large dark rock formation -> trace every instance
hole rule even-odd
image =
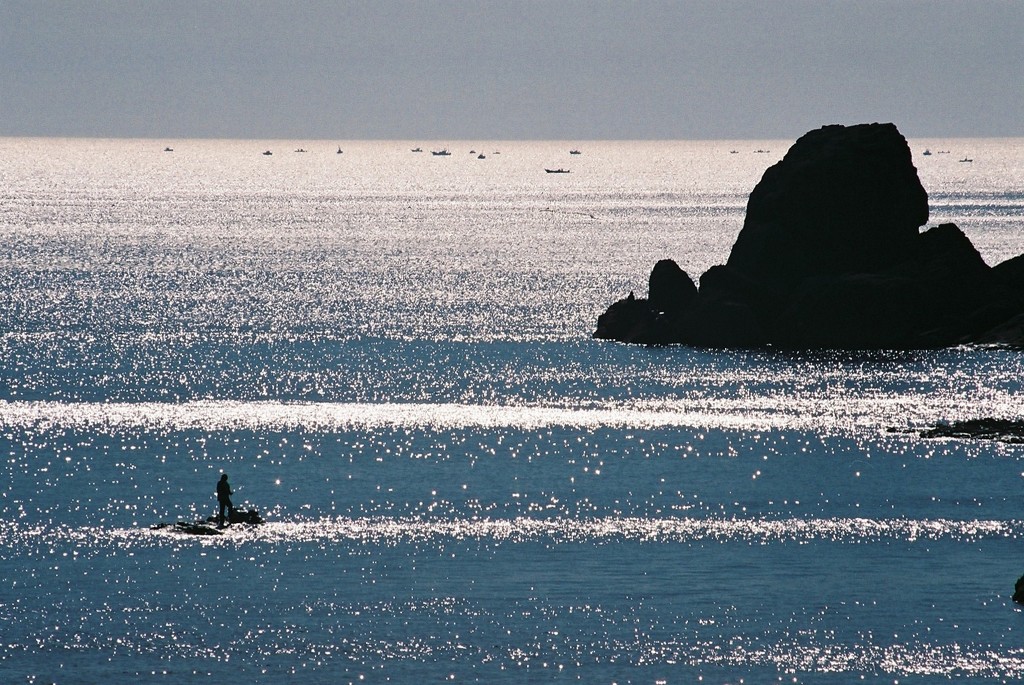
[[[599,319],[594,337],[646,344],[680,343],[708,347],[757,347],[863,349],[916,349],[969,343],[1024,344],[1024,256],[990,268],[959,228],[949,223],[921,232],[928,218],[928,197],[918,178],[907,142],[892,123],[849,126],[828,126],[808,133],[795,142],[782,160],[767,170],[749,197],[745,221],[726,264],[710,268],[701,278],[698,291],[689,276],[670,260],[660,260],[651,273],[649,298],[631,296],[612,305]]]

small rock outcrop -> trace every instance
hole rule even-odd
[[[168,530],[175,533],[191,535],[222,535],[221,531],[203,522],[193,522],[179,521],[175,523],[170,523],[164,522],[155,524],[150,527],[151,530]]]
[[[663,259],[656,263],[649,278],[649,305],[653,310],[674,315],[681,313],[691,306],[698,294],[697,288],[686,272],[681,269],[675,262],[669,259]]]
[[[218,525],[218,517],[214,515],[202,521],[189,522],[185,521],[179,521],[174,523],[162,522],[150,526],[150,530],[166,530],[176,533],[190,535],[223,535],[222,530]],[[245,510],[239,509],[232,509],[229,514],[228,523],[233,524],[259,525],[265,522],[256,509]]]
[[[990,268],[960,229],[952,223],[921,231],[929,215],[927,195],[919,180],[907,142],[893,124],[864,124],[852,126],[827,126],[801,136],[778,164],[769,168],[750,195],[744,224],[725,264],[710,268],[700,279],[700,289],[672,259],[659,260],[651,274],[648,299],[630,296],[613,304],[599,319],[594,337],[645,344],[686,344],[705,347],[749,347],[772,346],[790,349],[923,349],[969,343],[1024,344],[1024,256]]]
[[[945,438],[991,440],[1016,444],[1024,443],[1024,421],[1011,419],[989,418],[977,418],[940,424],[921,431],[920,436],[926,438]]]
[[[231,524],[240,524],[259,525],[264,523],[264,519],[260,515],[256,509],[246,510],[234,508],[229,511],[228,522]],[[211,522],[216,522],[216,517],[211,517],[207,520]]]

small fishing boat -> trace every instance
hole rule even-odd
[[[553,174],[562,174],[569,173],[571,171],[563,168],[553,169],[549,169],[545,168],[546,173]]]
[[[342,148],[339,146],[337,150],[336,154],[342,154],[343,152]]]
[[[273,154],[270,150],[267,150],[262,153],[265,156],[269,156]]]
[[[480,153],[477,157],[477,159],[486,159],[486,155],[485,155],[482,153]]]
[[[415,153],[418,153],[423,151],[422,148],[418,147],[414,148],[411,151]]]
[[[165,147],[164,150],[166,152],[173,152],[173,148],[169,147]]]
[[[974,161],[972,160],[974,159],[966,157],[960,160],[958,160],[962,163],[970,163]]]
[[[446,149],[441,149],[443,150],[436,151],[432,151],[431,154],[435,156],[449,156],[452,154]]]
[[[580,150],[576,149],[572,149],[569,153],[571,155],[578,155],[582,154]]]
[[[932,154],[933,153],[929,150],[931,149],[925,149],[922,154],[924,156],[931,156]]]

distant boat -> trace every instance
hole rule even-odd
[[[562,168],[554,169],[549,169],[545,168],[546,173],[560,173],[558,174],[565,173],[570,173],[570,171],[566,169]]]
[[[411,151],[415,153],[418,153],[423,151],[422,148],[418,147],[414,148]]]
[[[441,149],[443,150],[436,151],[432,151],[431,154],[435,156],[449,156],[452,154],[446,149]]]
[[[306,151],[306,150],[302,148],[299,148],[295,150],[295,152],[300,153],[305,153]]]
[[[570,150],[569,154],[574,155],[578,155],[582,154],[580,150],[576,149],[571,149],[573,150]]]
[[[766,154],[770,152],[769,150],[759,149],[758,149],[754,151],[754,153],[759,154]]]
[[[269,156],[273,154],[270,150],[267,150],[262,153],[265,156]]]
[[[336,154],[342,154],[343,152],[342,148],[339,146]]]
[[[164,150],[166,152],[173,152],[173,148],[169,147],[165,147]]]
[[[928,149],[927,149],[921,154],[924,156],[928,156],[932,155],[932,152]]]
[[[738,154],[738,151],[736,150],[732,150],[731,149],[730,154]]]
[[[962,163],[970,163],[974,161],[972,160],[974,159],[966,157],[960,160],[958,160]]]
[[[477,157],[477,159],[486,159],[486,156],[482,153],[480,153]]]

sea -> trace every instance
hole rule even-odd
[[[893,352],[733,350],[633,346],[591,339],[598,315],[629,292],[644,296],[653,263],[671,257],[694,278],[728,258],[754,184],[794,141],[332,141],[61,139],[2,138],[0,156],[0,682],[32,685],[162,683],[521,683],[674,684],[1019,682],[1024,676],[1024,611],[1010,599],[1024,566],[1024,445],[995,441],[921,437],[926,428],[962,419],[1024,415],[1024,351],[979,347]],[[1024,252],[1024,139],[911,139],[909,144],[930,204],[929,226],[954,221],[991,266]],[[158,524],[202,521],[216,512],[215,485],[227,472],[238,508],[258,510],[266,524],[228,526],[221,535],[186,535]]]

